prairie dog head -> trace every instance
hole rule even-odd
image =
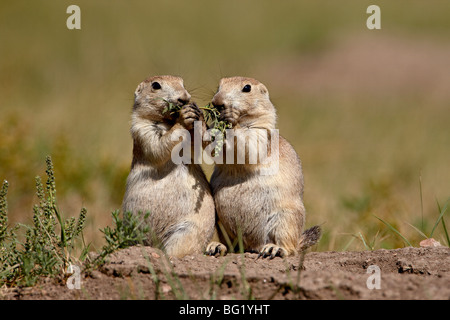
[[[181,106],[186,104],[190,101],[191,96],[184,87],[183,79],[175,76],[163,75],[165,76],[156,76],[148,78],[139,84],[134,93],[134,101],[133,112],[142,117],[154,120],[162,120],[170,116],[167,114],[163,114],[163,110],[167,107],[169,102],[173,104]]]
[[[270,129],[275,128],[276,120],[276,111],[270,100],[268,91],[264,84],[252,78],[240,77],[221,78],[218,90],[212,99],[212,103],[221,113],[222,118],[233,124],[233,128],[237,123],[241,127]]]

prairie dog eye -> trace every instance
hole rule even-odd
[[[158,90],[162,88],[161,87],[160,83],[156,82],[154,82],[152,83],[152,87],[154,90]]]
[[[252,85],[248,84],[244,86],[242,90],[242,92],[250,92],[251,90],[251,86]]]

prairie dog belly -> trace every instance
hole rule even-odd
[[[276,189],[268,187],[267,181],[271,177],[263,176],[253,176],[236,183],[236,178],[226,177],[220,179],[221,185],[213,185],[214,196],[218,218],[222,222],[231,237],[236,238],[241,231],[244,242],[244,246],[248,249],[253,249],[258,250],[260,246],[268,240],[268,222],[273,212],[276,211],[277,203],[279,203],[279,193]]]
[[[208,196],[210,197],[210,192],[203,187],[203,184],[198,182],[194,176],[190,174],[188,167],[183,165],[174,165],[172,169],[161,172],[149,166],[137,168],[130,173],[127,182],[127,191],[125,195],[124,207],[123,211],[150,213],[149,222],[157,229],[163,228],[168,224],[176,222],[190,214],[199,212],[202,200]]]

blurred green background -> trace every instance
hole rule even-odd
[[[88,224],[84,238],[98,248],[102,243],[102,235],[98,230],[111,223],[110,212],[120,207],[131,159],[132,143],[129,130],[133,93],[137,85],[149,75],[172,74],[182,76],[188,89],[198,104],[205,104],[212,98],[221,77],[239,75],[257,78],[267,86],[278,112],[280,133],[292,143],[303,161],[306,189],[307,226],[322,224],[325,234],[316,250],[356,250],[368,248],[392,248],[404,246],[404,241],[374,216],[389,222],[416,247],[423,237],[415,227],[428,236],[439,215],[438,202],[442,208],[450,195],[450,1],[375,1],[381,8],[381,30],[368,30],[366,9],[374,1],[269,1],[263,0],[233,1],[110,1],[86,1],[15,0],[0,2],[0,179],[9,180],[9,211],[12,222],[29,222],[35,201],[34,176],[45,175],[45,155],[51,155],[55,164],[59,205],[66,216],[77,214],[81,205],[88,208]],[[68,30],[66,9],[71,3],[81,7],[81,30]],[[443,228],[440,224],[432,237],[447,245]],[[212,168],[204,167],[209,175]]]

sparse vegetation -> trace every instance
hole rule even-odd
[[[112,229],[109,225],[100,231],[104,234],[104,238],[106,242],[95,261],[94,265],[96,265],[104,263],[104,259],[110,254],[120,249],[123,249],[138,244],[143,244],[144,240],[147,239],[150,229],[146,222],[146,220],[150,213],[141,214],[133,214],[130,212],[123,213],[123,218],[120,217],[120,210],[117,210],[112,212],[113,226]]]
[[[129,133],[129,119],[133,101],[132,94],[138,83],[149,75],[176,74],[184,78],[188,90],[199,106],[207,106],[222,76],[253,76],[267,85],[278,112],[278,126],[281,135],[291,142],[302,159],[305,178],[305,203],[309,225],[324,224],[324,233],[317,250],[365,250],[362,242],[348,235],[361,233],[370,244],[378,232],[375,248],[396,248],[404,245],[404,241],[373,216],[374,214],[393,226],[415,246],[423,237],[406,223],[430,232],[435,222],[436,197],[442,205],[448,197],[450,176],[448,139],[450,135],[447,76],[439,71],[448,59],[446,39],[450,29],[446,3],[427,6],[418,3],[410,5],[406,14],[403,4],[395,2],[383,3],[383,23],[391,28],[369,33],[364,23],[366,3],[293,2],[283,5],[268,2],[256,8],[251,2],[241,4],[239,10],[226,11],[226,2],[206,6],[202,1],[185,2],[176,0],[177,12],[165,3],[135,3],[135,10],[128,11],[129,3],[115,3],[112,7],[90,1],[81,5],[84,13],[81,32],[69,32],[64,24],[65,7],[57,3],[16,1],[2,7],[0,65],[0,177],[9,181],[9,219],[12,224],[26,222],[35,196],[32,178],[46,154],[50,154],[57,167],[59,208],[68,212],[83,206],[90,208],[84,235],[86,241],[100,249],[105,243],[104,235],[97,230],[112,223],[111,212],[120,207],[130,166],[132,143]],[[244,24],[230,25],[222,14],[215,15],[217,22],[204,27],[204,17],[211,15],[213,6],[215,12],[226,12]],[[394,76],[405,73],[405,82],[382,85],[396,69]],[[432,236],[442,243],[447,242],[440,223]],[[157,24],[160,32],[147,41],[148,31]],[[418,176],[422,179],[423,204],[419,202]],[[39,46],[29,47],[30,41],[39,41]],[[204,164],[208,177],[213,169]],[[430,88],[434,80],[439,78],[439,85]],[[379,54],[384,52],[387,58],[379,60]],[[125,23],[118,23],[117,12]],[[252,36],[242,32],[244,26]],[[97,52],[110,52],[106,57]],[[185,32],[176,31],[181,25]],[[370,75],[363,73],[368,68]]]
[[[52,160],[47,156],[46,165],[47,182],[44,188],[40,176],[36,177],[36,187],[39,204],[34,205],[32,225],[21,224],[11,228],[8,224],[7,193],[9,184],[4,180],[0,194],[0,285],[6,284],[10,286],[19,285],[31,286],[42,276],[62,276],[70,264],[78,263],[84,259],[89,249],[84,242],[82,234],[86,219],[87,210],[82,208],[77,219],[73,217],[64,219],[57,205],[56,196],[56,185]],[[82,249],[80,256],[76,258],[74,249],[80,240]],[[24,231],[24,241],[20,239],[19,231]]]
[[[428,237],[425,233],[424,234],[425,230],[422,231],[413,225],[409,223],[408,224],[413,228],[425,239],[432,238],[437,227],[441,222],[447,245],[450,246],[450,241],[446,225],[445,226],[444,214],[446,213],[450,200],[449,198],[442,209],[438,202],[437,204],[439,211],[439,215],[435,222],[431,231]],[[390,224],[384,220],[376,216],[374,216],[384,224],[393,232],[397,235],[409,246],[413,246],[409,240],[404,236],[394,227]],[[364,243],[364,240],[361,234],[362,239]]]

